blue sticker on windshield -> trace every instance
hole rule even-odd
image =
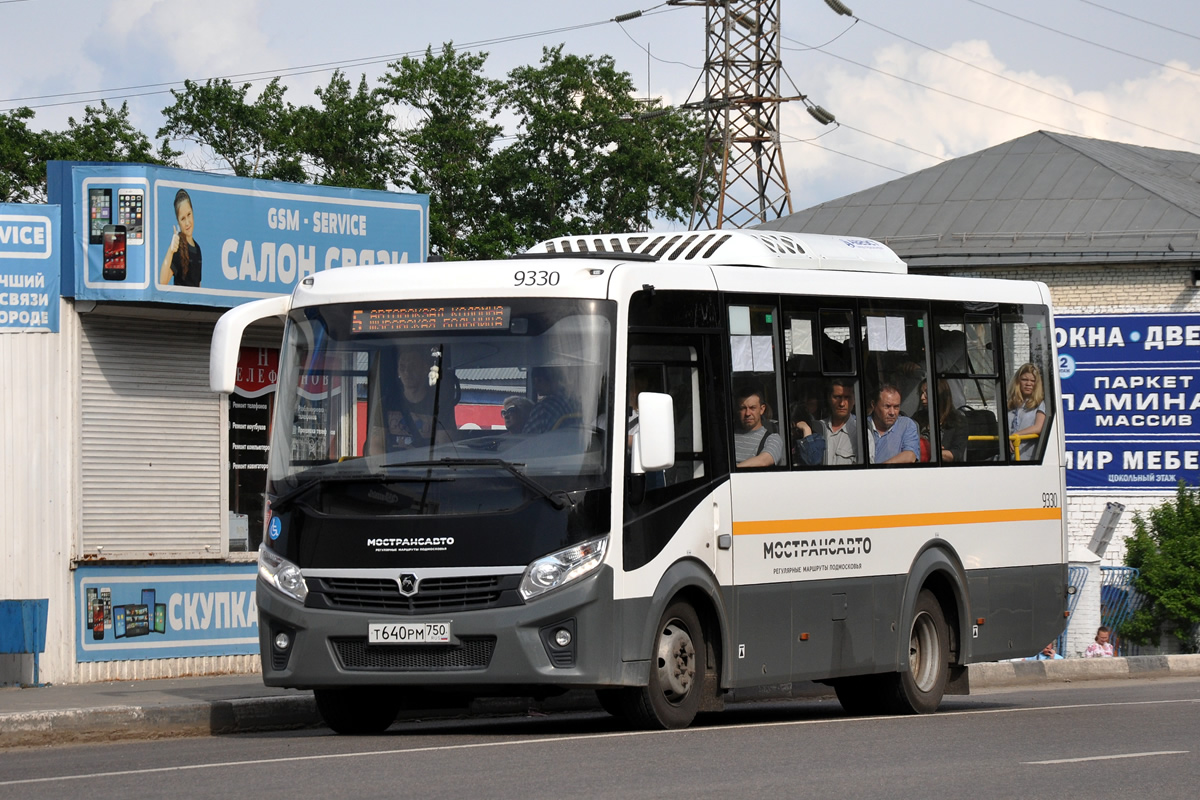
[[[271,540],[276,540],[281,535],[282,525],[280,518],[273,516],[269,524],[269,529],[268,533]]]

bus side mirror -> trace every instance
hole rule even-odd
[[[634,436],[631,471],[635,474],[664,470],[674,465],[675,441],[673,401],[670,395],[662,393],[643,392],[638,395],[638,433]]]
[[[285,317],[290,307],[291,295],[280,295],[236,306],[223,314],[216,324],[211,342],[209,371],[210,389],[214,392],[227,394],[232,393],[235,387],[239,352],[243,333],[246,327],[258,321],[272,317]]]

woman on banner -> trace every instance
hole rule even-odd
[[[177,286],[199,287],[202,273],[202,257],[200,247],[193,238],[194,222],[192,203],[186,190],[181,189],[177,192],[174,202],[176,224],[160,270],[159,283],[166,284],[172,281]]]

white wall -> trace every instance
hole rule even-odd
[[[78,317],[68,301],[60,300],[60,331],[56,333],[26,333],[0,334],[0,380],[4,401],[0,414],[0,510],[0,599],[49,598],[47,649],[40,661],[41,681],[68,681],[74,665],[70,644],[74,621],[70,564],[76,521],[75,451],[78,426],[75,397],[79,332]],[[0,683],[28,682],[31,678],[32,657],[0,656]]]

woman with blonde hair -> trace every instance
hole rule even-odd
[[[1010,386],[1008,394],[1009,428],[1010,436],[1027,436],[1031,438],[1010,439],[1010,450],[1018,453],[1016,444],[1019,440],[1019,460],[1024,461],[1032,459],[1036,450],[1037,437],[1041,434],[1046,418],[1046,412],[1044,388],[1040,369],[1032,363],[1025,363],[1018,370]]]

